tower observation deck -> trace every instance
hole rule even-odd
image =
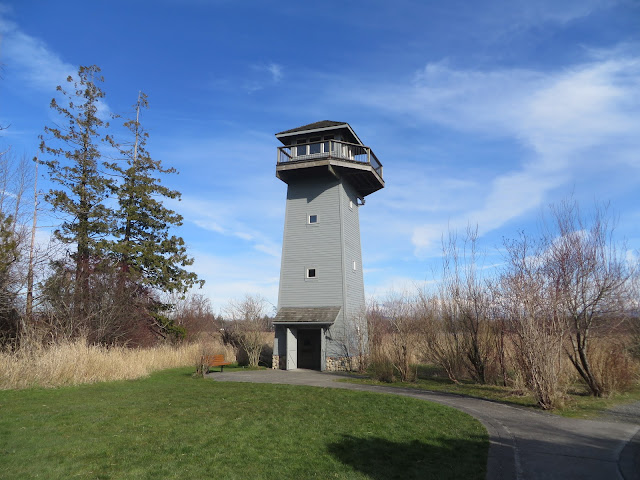
[[[358,191],[360,199],[384,187],[383,166],[370,147],[364,145],[346,122],[321,121],[276,134],[276,137],[285,145],[278,148],[276,176],[286,183],[304,176],[317,174],[318,170],[329,170],[348,181]]]

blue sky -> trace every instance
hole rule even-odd
[[[609,202],[618,220],[617,236],[627,239],[630,257],[640,248],[640,4],[636,1],[546,1],[519,0],[467,2],[377,1],[276,2],[215,0],[0,1],[0,63],[0,125],[11,125],[0,137],[0,147],[31,157],[37,153],[38,135],[55,119],[48,105],[58,86],[81,65],[99,64],[105,77],[105,109],[127,115],[140,89],[149,95],[150,108],[140,118],[150,134],[149,149],[153,156],[181,172],[165,181],[182,192],[182,201],[174,206],[186,219],[180,231],[195,259],[194,270],[207,281],[203,291],[219,311],[229,299],[256,292],[276,304],[286,185],[275,178],[276,132],[324,119],[347,121],[384,164],[386,188],[368,197],[360,213],[366,291],[375,297],[431,281],[438,274],[441,235],[477,224],[488,265],[499,264],[502,237],[514,237],[520,229],[535,234],[545,206],[573,195],[587,210],[596,201]]]

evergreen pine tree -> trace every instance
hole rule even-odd
[[[61,125],[45,126],[44,130],[48,138],[41,136],[40,149],[45,158],[39,162],[48,167],[51,181],[59,185],[58,189],[53,188],[44,197],[52,205],[53,210],[62,214],[63,222],[55,232],[56,238],[65,243],[76,245],[76,252],[70,256],[74,262],[75,278],[74,313],[79,318],[84,317],[88,308],[89,280],[93,263],[102,256],[105,237],[109,234],[112,212],[104,203],[112,183],[102,169],[106,165],[99,148],[105,142],[112,144],[111,138],[103,133],[108,124],[98,114],[101,100],[105,95],[98,84],[104,81],[99,67],[93,65],[88,67],[80,66],[76,79],[67,77],[70,92],[58,85],[57,90],[64,97],[66,105],[61,105],[54,97],[50,105],[62,119]]]
[[[163,199],[180,199],[181,194],[161,184],[159,175],[176,173],[176,169],[163,167],[161,161],[153,159],[146,148],[148,134],[140,124],[140,113],[142,108],[148,108],[147,96],[140,91],[135,108],[135,119],[128,119],[123,125],[131,132],[132,140],[128,145],[121,145],[120,150],[126,162],[124,166],[112,165],[123,179],[118,191],[119,210],[116,215],[117,219],[116,235],[118,239],[113,248],[123,269],[135,275],[144,286],[166,292],[175,292],[184,293],[195,284],[202,285],[203,281],[198,281],[196,274],[184,268],[193,264],[193,259],[188,257],[183,239],[170,233],[171,227],[182,225],[182,216],[167,208],[163,203]]]
[[[6,216],[0,211],[0,347],[4,347],[9,344],[15,344],[17,341],[21,332],[20,316],[16,308],[16,300],[17,294],[16,290],[15,274],[12,270],[19,258],[19,239],[15,229],[14,219],[10,216]]]

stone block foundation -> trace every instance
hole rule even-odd
[[[276,355],[272,355],[272,369],[279,370],[277,369],[283,370],[287,369],[286,368],[286,358],[284,355],[280,356]]]
[[[326,367],[325,371],[333,372],[344,371],[353,371],[357,370],[359,361],[358,357],[326,357]],[[286,370],[286,356],[272,355],[272,369],[277,370]]]
[[[357,370],[358,364],[358,357],[326,357],[326,371],[350,371]]]

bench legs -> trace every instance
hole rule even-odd
[[[207,373],[210,373],[211,372],[211,368],[212,368],[216,366],[211,367],[213,366],[207,366]],[[223,371],[224,365],[220,365],[221,371],[220,370],[221,374]]]

